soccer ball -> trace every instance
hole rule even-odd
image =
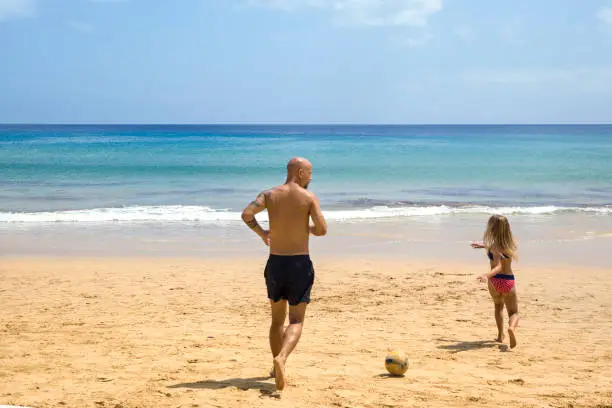
[[[391,375],[396,376],[401,376],[407,371],[409,364],[408,358],[405,352],[399,350],[395,350],[388,353],[385,359],[385,366],[387,370]]]

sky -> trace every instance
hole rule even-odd
[[[612,0],[169,0],[0,0],[0,123],[320,123],[343,124],[612,123]]]

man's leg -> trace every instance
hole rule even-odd
[[[276,385],[278,390],[282,390],[285,386],[285,375],[284,370],[286,361],[291,352],[294,350],[301,336],[307,303],[303,302],[295,306],[289,306],[289,324],[284,333],[284,337],[282,341],[282,346],[278,354],[274,358],[274,366]]]
[[[271,323],[269,331],[269,342],[273,358],[279,354],[282,348],[283,340],[284,323],[286,318],[287,310],[287,300],[281,300],[277,302],[270,301],[271,307]],[[273,369],[270,374],[275,377],[274,370]]]

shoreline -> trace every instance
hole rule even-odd
[[[196,223],[161,224],[52,225],[23,228],[0,228],[0,259],[8,257],[50,256],[63,257],[131,257],[220,259],[229,258],[265,258],[268,250],[255,235],[240,223],[224,225],[200,225]],[[329,222],[328,236],[322,237],[311,237],[310,246],[313,257],[354,259],[366,256],[394,260],[425,260],[429,262],[447,261],[451,263],[479,262],[484,260],[482,254],[470,247],[470,242],[481,240],[487,217],[454,216],[450,217],[416,217],[406,220],[348,223]],[[516,265],[547,267],[551,266],[605,267],[610,265],[608,254],[612,239],[612,217],[605,216],[595,217],[570,215],[560,216],[532,216],[512,217],[511,222],[514,236],[518,243],[520,257]]]

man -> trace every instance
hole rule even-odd
[[[288,357],[298,343],[302,330],[306,307],[310,300],[310,293],[314,280],[314,268],[309,256],[309,235],[322,236],[327,233],[327,226],[317,198],[313,193],[307,190],[312,178],[312,164],[303,158],[292,158],[287,165],[287,178],[285,184],[260,193],[255,200],[246,207],[242,214],[242,219],[270,248],[270,253],[264,273],[268,296],[271,303],[271,324],[269,334],[270,345],[273,356],[273,373],[277,389],[282,390],[285,386],[285,364]],[[255,215],[267,208],[269,219],[269,231],[263,230],[256,220]],[[287,310],[287,303],[289,303],[289,326],[283,331]],[[309,219],[314,222],[310,225]]]

